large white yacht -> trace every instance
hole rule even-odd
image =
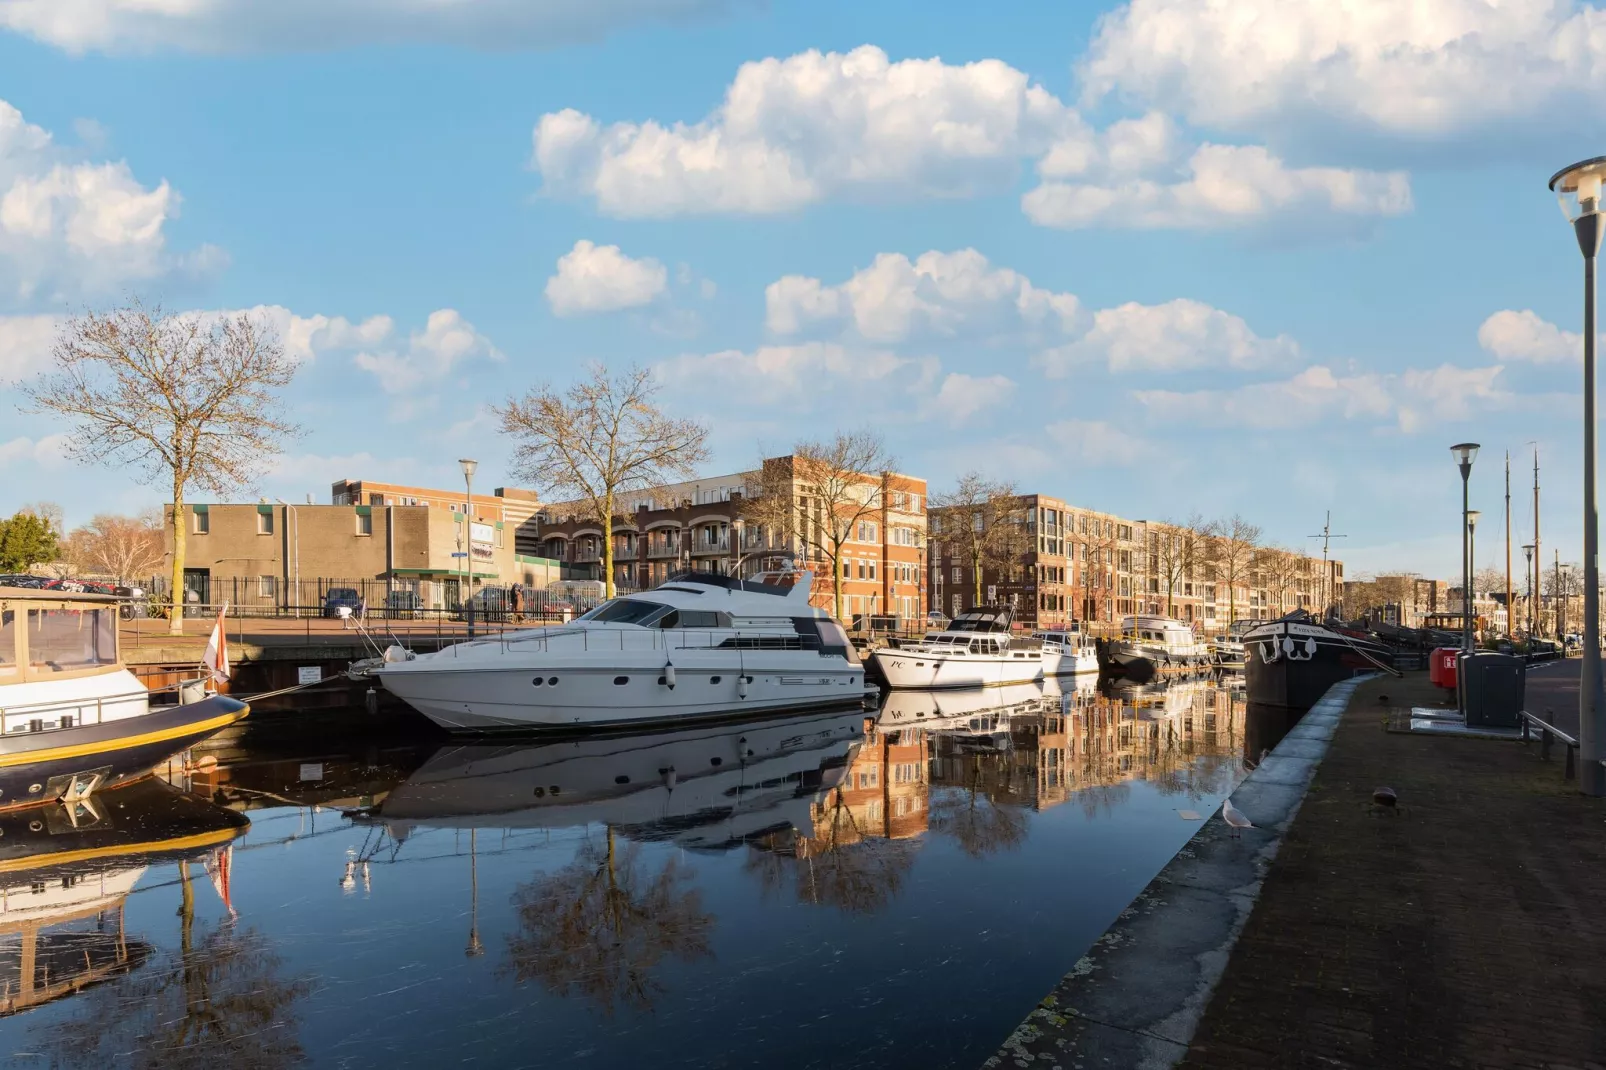
[[[393,645],[373,672],[384,687],[446,730],[469,733],[541,729],[582,730],[720,718],[864,701],[864,669],[844,630],[826,612],[808,603],[812,575],[806,571],[763,582],[707,573],[679,573],[650,591],[613,599],[565,625],[526,629],[456,644],[434,653],[416,654]]]
[[[891,688],[933,689],[978,687],[1031,682],[1041,677],[1043,670],[1041,647],[1037,642],[1013,637],[1010,630],[1012,614],[1008,607],[981,607],[964,612],[950,621],[943,631],[928,632],[921,640],[898,647],[878,650],[872,657]]]

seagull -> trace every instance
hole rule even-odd
[[[1240,830],[1246,828],[1255,828],[1243,813],[1236,808],[1229,799],[1224,799],[1221,809],[1223,820],[1234,830],[1233,835],[1238,837]]]

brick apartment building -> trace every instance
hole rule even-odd
[[[1329,560],[1327,583],[1323,586],[1321,558],[1268,549],[1256,565],[1246,570],[1235,593],[1229,592],[1217,569],[1203,562],[1183,575],[1168,598],[1162,567],[1161,541],[1172,526],[1073,507],[1058,498],[1032,493],[1017,497],[1026,548],[1015,562],[983,565],[981,602],[1014,605],[1016,624],[1028,629],[1046,629],[1082,622],[1100,629],[1117,627],[1123,615],[1171,613],[1210,632],[1227,628],[1229,611],[1240,618],[1267,619],[1301,606],[1314,612],[1325,591],[1336,598],[1343,588],[1343,562]],[[933,606],[951,617],[976,602],[974,572],[962,538],[942,528],[954,520],[939,508],[931,510],[932,543],[929,578]]]
[[[865,493],[873,496],[873,509],[859,521],[840,555],[841,567],[837,576],[818,552],[747,517],[747,495],[757,482],[757,472],[747,470],[652,488],[627,496],[613,523],[613,581],[622,588],[649,588],[685,568],[748,576],[789,557],[815,569],[814,604],[830,608],[837,585],[841,587],[845,615],[850,621],[864,615],[893,615],[907,622],[922,619],[925,613],[926,480],[892,473],[882,488],[879,479],[866,479]],[[602,578],[602,530],[583,502],[544,505],[538,513],[540,555],[563,563],[567,574]],[[783,466],[780,482],[789,482],[800,509],[805,508],[803,485],[795,475],[795,457],[766,459],[765,466]]]

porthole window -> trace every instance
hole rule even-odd
[[[711,760],[711,765],[718,766],[722,764],[722,758],[718,757],[712,757]]]
[[[666,685],[667,681],[666,677],[662,675],[658,677],[657,682],[660,685]]]
[[[722,677],[717,675],[710,678],[710,684],[720,684]]]
[[[544,685],[544,679],[540,677],[535,677],[532,681],[533,686],[537,686],[538,687]]]
[[[548,686],[553,686],[557,685],[558,681],[558,677],[553,676],[548,678],[547,682]]]
[[[629,676],[616,676],[612,682],[616,685],[627,685],[629,681]]]
[[[615,784],[624,785],[630,783],[630,778],[626,775],[620,775],[615,777]]]

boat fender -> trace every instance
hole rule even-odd
[[[397,644],[392,644],[383,651],[383,661],[388,664],[412,660],[416,657],[415,653]]]
[[[664,680],[666,685],[672,690],[676,687],[676,668],[671,664],[667,664],[664,671]]]
[[[741,699],[746,699],[748,695],[748,677],[745,675],[739,675],[737,685],[737,696]]]
[[[661,771],[663,782],[666,788],[672,791],[676,787],[678,779],[677,772],[673,765]]]

